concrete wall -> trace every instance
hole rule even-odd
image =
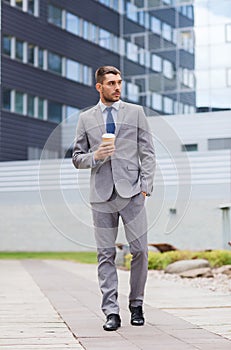
[[[43,251],[66,251],[95,249],[91,212],[88,202],[89,188],[89,170],[76,171],[73,167],[70,159],[38,162],[36,161],[0,163],[0,250]],[[146,200],[149,224],[149,242],[168,242],[182,249],[206,249],[223,247],[222,228],[222,215],[219,205],[230,201],[231,155],[229,151],[174,154],[169,157],[158,157],[158,163],[153,196]],[[120,227],[118,241],[125,241],[122,227]]]

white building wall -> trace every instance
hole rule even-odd
[[[0,221],[0,250],[66,251],[95,249],[94,237],[90,206],[88,201],[89,191],[89,170],[83,170],[77,171],[73,166],[70,159],[60,160],[48,160],[41,163],[37,161],[0,163],[0,208],[1,212]],[[148,198],[146,202],[149,225],[149,243],[164,242],[170,243],[181,249],[210,249],[223,247],[222,226],[222,215],[219,205],[230,202],[231,155],[230,151],[219,151],[217,152],[196,152],[192,154],[185,153],[169,158],[158,156],[154,190],[152,197]],[[125,242],[122,226],[119,231],[118,242]],[[175,214],[169,209],[176,209]]]
[[[198,152],[204,152],[208,150],[208,139],[214,139],[231,138],[231,111],[226,111],[224,112],[220,112],[202,113],[186,115],[176,115],[166,116],[150,117],[149,122],[155,135],[161,134],[159,136],[168,142],[173,148],[174,152],[181,152],[181,148],[182,144],[198,144]],[[157,153],[161,155],[165,153],[161,147],[156,142]],[[173,131],[170,133],[170,128]],[[168,133],[166,134],[166,129]]]

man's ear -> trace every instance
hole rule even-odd
[[[95,87],[98,92],[102,91],[101,90],[101,84],[100,83],[96,83]]]

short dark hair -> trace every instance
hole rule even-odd
[[[110,73],[115,75],[119,74],[120,76],[121,74],[120,70],[113,66],[102,66],[97,69],[95,73],[95,77],[96,83],[102,83],[106,74],[110,74]]]

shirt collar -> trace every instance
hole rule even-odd
[[[109,107],[112,107],[118,111],[119,109],[120,103],[121,101],[120,100],[115,102]],[[108,106],[105,105],[105,103],[104,105],[100,99],[99,104],[102,112],[106,111],[105,110]]]

